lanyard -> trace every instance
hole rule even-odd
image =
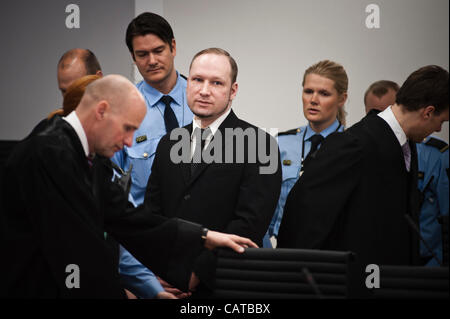
[[[306,128],[303,135],[302,144],[301,162],[301,170],[303,170],[304,153],[305,143],[305,138],[307,130],[307,126]],[[337,128],[333,133],[337,132],[341,127],[342,125],[339,121],[339,126]]]

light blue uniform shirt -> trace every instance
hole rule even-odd
[[[138,90],[143,94],[147,107],[147,112],[140,126],[134,135],[133,144],[131,147],[126,147],[114,155],[112,160],[123,169],[127,170],[133,163],[131,193],[137,205],[143,204],[147,184],[154,159],[157,146],[161,138],[167,133],[165,128],[164,115],[165,105],[160,100],[163,94],[142,80],[137,85]],[[177,82],[175,86],[169,94],[172,98],[171,106],[178,121],[180,128],[191,123],[193,118],[193,114],[187,105],[186,92],[187,81],[177,73]]]
[[[303,141],[305,141],[303,160],[305,159],[309,153],[311,146],[310,138],[316,134],[309,125],[303,126],[292,132],[292,134],[285,134],[278,136],[278,143],[280,152],[282,167],[282,181],[280,197],[274,214],[268,230],[264,238],[263,242],[263,247],[271,247],[268,240],[272,236],[277,237],[287,197],[290,191],[299,178],[302,167],[302,155]],[[335,120],[331,125],[320,133],[325,138],[332,133],[338,131],[342,132],[344,127],[340,125],[339,121]]]
[[[442,261],[442,232],[441,225],[437,218],[442,215],[448,215],[448,178],[446,173],[442,166],[444,162],[443,160],[444,154],[437,147],[431,146],[426,144],[431,137],[427,137],[423,142],[417,144],[418,162],[418,168],[419,172],[418,185],[419,190],[424,194],[424,200],[420,212],[419,222],[421,235],[439,259]],[[420,255],[423,257],[428,257],[432,255],[421,241],[420,246]],[[427,266],[439,266],[438,262],[433,257],[427,264]],[[448,166],[448,156],[447,158],[447,168]]]
[[[127,170],[132,163],[133,167],[131,173],[132,181],[130,192],[134,205],[139,205],[143,203],[147,184],[150,174],[156,151],[157,146],[161,138],[167,133],[165,128],[164,117],[165,104],[160,100],[163,94],[142,80],[137,85],[138,90],[142,93],[146,102],[147,112],[140,126],[134,135],[133,141],[133,145],[115,153],[112,160],[123,169]],[[124,286],[140,298],[154,298],[156,294],[164,290],[153,273],[140,263],[124,248],[120,246],[120,257],[119,270]],[[180,127],[182,127],[192,122],[193,114],[187,105],[186,92],[187,81],[177,73],[177,80],[176,84],[169,94],[172,98],[171,106],[174,112]]]

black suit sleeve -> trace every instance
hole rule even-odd
[[[163,208],[161,194],[161,188],[160,181],[161,177],[160,168],[160,157],[162,153],[161,149],[164,144],[165,138],[164,136],[160,141],[157,147],[154,160],[152,167],[151,173],[148,181],[144,199],[144,203],[153,214],[163,215]]]
[[[142,205],[138,207],[130,209],[107,226],[108,232],[138,259],[142,263],[156,274],[164,279],[168,282],[184,291],[187,291],[190,278],[194,265],[195,260],[204,247],[201,239],[202,229],[200,225],[176,218],[168,219],[162,216],[153,215],[148,211],[146,206]]]
[[[362,172],[362,161],[364,152],[357,139],[346,133],[336,133],[329,136],[323,143],[315,157],[309,157],[304,166],[304,172],[290,192],[287,199],[280,227],[277,247],[287,248],[321,249],[332,231],[339,215],[345,208],[349,198],[357,185]]]
[[[108,187],[104,195],[107,199],[104,209],[107,213],[105,217],[106,223],[105,227],[112,236],[118,241],[149,269],[170,283],[183,290],[187,291],[190,277],[193,267],[194,261],[203,249],[203,243],[201,239],[202,227],[198,224],[175,218],[169,219],[163,216],[152,213],[152,205],[148,202],[135,208],[129,205],[126,195],[118,184],[110,182],[103,187]],[[111,181],[111,167],[105,167],[106,181]]]

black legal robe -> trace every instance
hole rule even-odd
[[[304,172],[292,189],[288,196],[278,236],[278,247],[331,250],[352,251],[356,253],[358,261],[364,265],[373,263],[378,264],[403,265],[418,264],[418,238],[409,225],[405,217],[406,214],[417,223],[419,210],[417,187],[417,156],[415,144],[411,142],[411,170],[407,172],[401,147],[395,135],[387,123],[374,112],[370,112],[366,117],[343,133],[334,133],[325,140],[316,155],[307,159],[304,166]]]
[[[32,298],[89,298],[93,297],[110,298],[123,298],[124,294],[119,282],[118,266],[114,251],[105,239],[105,232],[119,242],[146,266],[172,283],[187,289],[194,259],[202,250],[201,229],[199,225],[177,219],[168,219],[150,214],[147,207],[132,208],[128,203],[126,195],[119,186],[111,182],[112,172],[108,159],[97,156],[92,167],[88,164],[80,141],[72,127],[61,118],[57,118],[42,130],[38,131],[17,145],[7,162],[2,181],[3,194],[0,224],[1,228],[2,258],[0,276],[0,294],[5,297]],[[71,273],[67,268],[71,264],[80,268],[80,288],[68,288],[65,281]]]

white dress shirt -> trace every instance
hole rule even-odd
[[[392,110],[391,106],[390,106],[378,114],[378,116],[385,120],[394,133],[399,143],[402,148],[404,154],[405,164],[408,172],[410,169],[410,161],[411,151],[409,146],[407,137],[405,133],[401,127]]]
[[[75,111],[73,111],[67,116],[62,118],[70,124],[75,131],[82,144],[86,157],[90,156],[89,155],[89,149],[87,137],[80,121]]]
[[[212,138],[217,131],[219,127],[231,111],[231,107],[229,109],[206,128],[205,129],[209,128],[211,132],[206,138],[204,148],[206,148],[209,144]],[[195,151],[197,135],[193,133],[196,132],[196,129],[201,129],[200,122],[200,120],[194,117],[193,122],[193,129],[191,135],[191,160]]]

